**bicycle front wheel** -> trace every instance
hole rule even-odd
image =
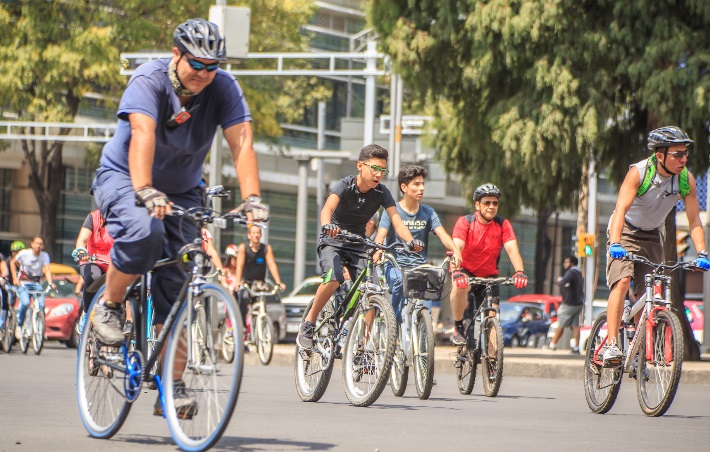
[[[612,408],[619,391],[623,372],[622,367],[604,368],[602,357],[607,345],[604,341],[607,335],[607,312],[602,312],[593,323],[587,343],[585,355],[585,381],[584,386],[587,403],[592,412],[602,414],[607,412]]]
[[[32,338],[33,350],[35,354],[39,355],[41,352],[43,347],[45,331],[45,312],[37,310],[32,312],[32,325],[33,331]]]
[[[92,437],[103,439],[111,438],[120,429],[126,418],[132,405],[127,400],[124,393],[124,377],[122,373],[114,371],[106,365],[100,364],[99,360],[107,360],[115,357],[113,364],[126,366],[121,358],[122,354],[117,353],[114,347],[102,347],[97,341],[93,330],[91,318],[93,310],[103,291],[103,287],[97,294],[87,311],[88,316],[80,337],[77,357],[76,384],[77,397],[79,412],[83,425]]]
[[[351,328],[347,336],[342,369],[343,373],[343,385],[349,401],[356,406],[368,406],[375,402],[382,392],[390,375],[396,340],[397,328],[396,319],[391,304],[383,297],[379,295],[373,295],[368,298],[370,309],[366,311],[359,309],[352,322]]]
[[[637,397],[642,410],[646,415],[655,417],[663,415],[668,409],[672,403],[678,387],[682,368],[684,348],[683,335],[680,322],[675,313],[664,310],[655,312],[656,325],[652,327],[651,337],[642,343],[639,352],[637,380]],[[646,350],[650,342],[653,350]]]
[[[407,364],[407,358],[404,350],[401,349],[401,342],[396,346],[392,364],[391,377],[391,388],[394,395],[398,397],[403,396],[406,391],[407,381],[408,381],[409,367]]]
[[[413,350],[412,350],[415,385],[419,398],[425,401],[430,395],[433,387],[434,365],[434,339],[432,321],[428,309],[424,308],[417,312],[417,317],[416,328],[413,332],[412,343]]]
[[[265,366],[269,364],[272,358],[274,345],[273,334],[274,329],[272,319],[267,315],[261,315],[257,317],[255,332],[256,334],[256,345],[258,354],[261,364]]]
[[[484,320],[484,327],[483,332],[486,342],[486,350],[482,350],[482,378],[484,393],[489,397],[496,397],[499,391],[503,376],[503,348],[504,350],[503,334],[500,322],[497,317],[489,317]]]
[[[232,295],[221,286],[207,283],[193,299],[196,306],[201,306],[206,315],[193,315],[193,326],[187,323],[189,303],[185,302],[178,313],[170,332],[164,365],[165,413],[170,431],[178,446],[187,451],[202,451],[211,447],[220,439],[230,420],[237,402],[242,377],[244,353],[242,348],[235,348],[235,360],[231,363],[219,363],[214,345],[215,333],[218,329],[218,311],[226,308],[226,315],[235,327],[235,336],[242,337],[242,322],[238,307]],[[195,322],[204,334],[201,341],[195,339],[188,341],[188,329],[191,337],[195,329]]]
[[[2,346],[5,353],[10,353],[13,344],[15,327],[15,314],[14,309],[10,308],[8,311],[5,325],[4,326],[5,333],[2,342]]]

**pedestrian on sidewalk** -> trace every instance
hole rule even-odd
[[[558,327],[552,340],[549,345],[549,349],[556,350],[556,345],[562,335],[565,328],[571,328],[573,333],[573,338],[570,345],[572,353],[579,354],[579,347],[580,329],[579,318],[584,306],[585,295],[584,294],[584,280],[581,272],[577,265],[579,260],[574,256],[567,256],[564,261],[565,275],[557,279],[557,284],[561,286],[562,292],[562,300],[561,305],[558,311]]]

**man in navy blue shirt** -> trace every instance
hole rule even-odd
[[[105,145],[92,192],[114,240],[104,296],[93,310],[92,320],[96,336],[104,345],[122,344],[121,307],[127,286],[150,269],[159,258],[176,258],[179,248],[197,238],[199,230],[188,222],[183,222],[181,232],[177,217],[166,216],[171,210],[171,203],[187,208],[201,205],[201,188],[202,168],[218,126],[222,128],[234,159],[244,203],[238,207],[256,221],[269,219],[261,202],[257,160],[252,145],[251,117],[240,86],[230,74],[219,69],[220,62],[226,60],[224,37],[217,26],[203,19],[192,19],[178,26],[174,33],[172,59],[153,61],[140,66],[129,82],[120,102],[117,114],[119,120],[116,135]],[[174,265],[156,270],[152,288],[157,324],[163,323],[186,277],[184,272]]]
[[[416,165],[409,165],[402,168],[398,175],[399,188],[404,197],[396,204],[396,209],[404,224],[410,231],[414,239],[420,240],[424,245],[424,249],[416,254],[394,251],[396,261],[401,268],[411,268],[427,263],[428,238],[430,232],[434,232],[445,247],[453,252],[453,267],[457,268],[461,258],[461,251],[454,245],[453,240],[442,225],[434,209],[426,205],[420,203],[424,194],[425,179],[427,175],[427,171],[424,167]],[[402,277],[402,271],[391,265],[385,265],[385,277],[392,293],[392,305],[399,324],[402,320],[401,315],[404,299]],[[395,235],[389,215],[385,212],[382,216],[375,242],[382,243],[386,239],[387,245],[402,240]]]

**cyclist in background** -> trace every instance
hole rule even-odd
[[[454,243],[461,251],[462,259],[460,268],[452,273],[452,291],[450,297],[455,326],[452,338],[453,343],[459,345],[465,344],[466,340],[463,322],[464,314],[468,306],[468,294],[471,289],[467,282],[467,277],[497,277],[499,273],[498,264],[502,248],[506,251],[515,270],[513,277],[515,287],[521,289],[527,286],[527,277],[524,272],[523,261],[517,243],[516,237],[510,221],[497,215],[501,193],[494,184],[483,184],[474,191],[475,213],[458,218],[452,234]],[[478,286],[473,289],[474,302],[473,313],[484,299],[485,286]],[[495,299],[493,306],[497,307],[499,288],[495,286],[493,295]]]
[[[256,225],[250,225],[247,232],[248,242],[244,243],[238,245],[237,250],[235,276],[237,283],[239,304],[243,322],[246,327],[246,316],[249,307],[253,301],[249,295],[248,291],[239,288],[245,283],[251,286],[263,284],[266,278],[266,273],[267,267],[276,284],[280,287],[281,291],[286,290],[286,284],[282,282],[279,273],[271,245],[261,243],[262,232],[260,227]]]
[[[1,287],[3,300],[2,308],[0,310],[0,336],[9,333],[4,330],[9,308],[14,302],[14,298],[16,289],[13,285],[13,280],[10,268],[10,264],[20,250],[26,249],[23,241],[15,241],[10,245],[11,256],[3,258],[0,264],[0,269],[4,268],[8,270],[6,275],[4,270],[0,270],[7,283]],[[9,332],[11,335],[13,332]]]
[[[622,259],[631,251],[656,263],[664,261],[662,228],[666,217],[680,198],[684,201],[691,239],[697,251],[696,266],[704,270],[710,269],[710,261],[706,252],[704,232],[700,218],[695,178],[686,168],[689,153],[688,145],[693,142],[683,130],[673,125],[653,130],[648,134],[647,149],[653,153],[649,158],[631,165],[620,188],[615,209],[610,218],[607,233],[607,282],[609,289],[607,325],[609,344],[603,356],[604,366],[619,366],[624,356],[618,345],[618,333],[621,322],[624,299],[632,280],[636,297],[641,296],[645,290],[644,275],[650,272],[649,266]]]
[[[18,323],[15,331],[15,335],[18,340],[21,340],[23,332],[21,327],[24,321],[25,315],[30,305],[30,295],[29,291],[35,291],[39,294],[37,298],[38,306],[40,310],[44,311],[44,289],[41,284],[42,275],[44,274],[49,287],[55,288],[53,283],[52,274],[49,266],[50,262],[50,257],[44,250],[44,242],[42,237],[36,236],[31,243],[30,249],[23,249],[17,253],[10,263],[10,270],[13,280],[13,284],[16,288],[20,303],[17,318]],[[30,335],[26,331],[25,334]]]
[[[404,301],[402,271],[408,269],[427,263],[427,254],[429,233],[433,232],[447,249],[453,252],[452,268],[457,268],[461,258],[461,252],[442,225],[434,209],[426,205],[419,204],[424,194],[424,188],[427,171],[424,167],[416,165],[410,165],[402,168],[398,175],[399,190],[403,195],[402,199],[396,204],[396,209],[404,224],[410,231],[413,237],[423,243],[424,249],[417,254],[395,251],[395,258],[401,269],[389,264],[385,265],[385,277],[392,293],[392,303],[398,324],[402,322],[401,313]],[[386,238],[387,244],[404,241],[396,236],[389,215],[385,212],[380,223],[375,242],[382,244]]]
[[[7,262],[5,256],[0,253],[0,342],[4,339],[5,331],[5,323],[7,318],[10,301],[10,288],[8,287],[11,281],[10,276],[9,267]]]

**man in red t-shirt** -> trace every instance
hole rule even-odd
[[[490,183],[477,188],[474,194],[476,212],[459,218],[453,230],[452,237],[455,244],[461,250],[462,258],[460,268],[452,273],[452,290],[450,298],[455,326],[452,342],[458,345],[466,343],[463,321],[464,314],[468,306],[467,299],[470,288],[467,277],[497,277],[499,272],[498,264],[502,247],[506,251],[515,270],[513,277],[517,289],[527,287],[527,277],[524,272],[523,261],[519,251],[516,238],[510,221],[497,216],[498,207],[501,194],[498,188]],[[477,304],[483,300],[484,287],[474,287],[474,299]],[[493,293],[497,301],[498,291],[496,286]]]

